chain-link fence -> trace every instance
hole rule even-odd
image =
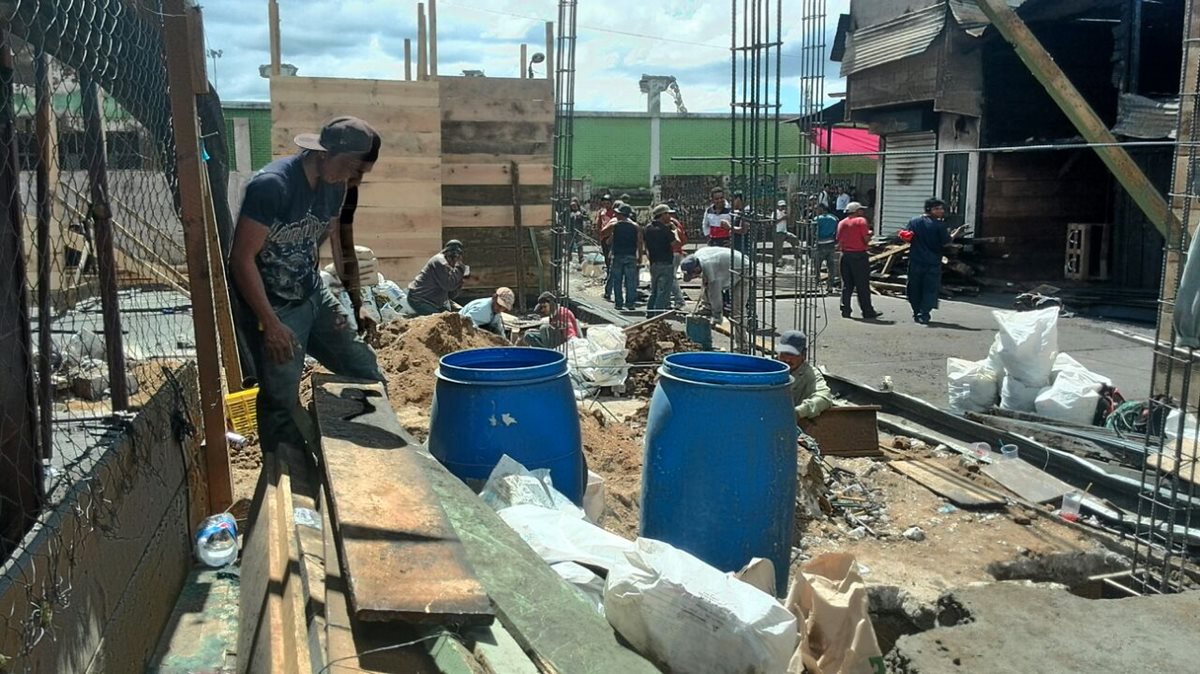
[[[178,194],[163,25],[165,4],[159,0],[21,0],[0,5],[0,183],[0,441],[0,671],[50,671],[33,655],[40,645],[75,631],[83,614],[76,595],[111,571],[87,567],[104,546],[131,540],[131,528],[157,524],[172,502],[158,503],[138,491],[144,483],[164,484],[190,508],[200,461],[169,450],[172,443],[195,448],[194,389],[196,352]],[[144,551],[130,549],[123,554],[138,560]],[[188,524],[201,513],[187,513]],[[95,620],[98,607],[86,608]]]

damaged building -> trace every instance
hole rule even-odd
[[[847,121],[864,124],[881,137],[885,154],[878,171],[879,190],[874,213],[877,234],[894,233],[922,209],[923,200],[936,194],[947,202],[947,219],[970,227],[985,261],[985,277],[1008,282],[1084,283],[1156,295],[1160,282],[1164,240],[1134,201],[975,2],[967,0],[932,1],[852,0],[849,14],[841,17],[832,56],[847,79]],[[1178,106],[1184,3],[1180,0],[1145,2],[1141,0],[1007,0],[1153,184],[1164,194],[1169,187]]]

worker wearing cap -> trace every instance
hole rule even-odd
[[[537,300],[536,312],[540,315],[547,318],[547,323],[525,334],[524,341],[530,346],[546,348],[555,348],[575,337],[581,336],[581,332],[576,318],[569,308],[561,306],[555,294],[548,291],[540,294]]]
[[[739,272],[733,270],[743,270],[746,258],[739,252],[725,247],[709,246],[700,249],[682,260],[681,265],[685,282],[701,277],[703,288],[700,312],[710,312],[715,322],[720,323],[723,315],[723,292],[729,290],[731,297],[731,319],[735,322],[739,322],[745,307],[744,286]]]
[[[670,309],[672,291],[675,287],[675,268],[673,262],[673,245],[679,240],[672,223],[670,207],[665,204],[658,204],[652,211],[652,221],[643,229],[643,238],[649,263],[651,279],[650,296],[647,306],[647,315],[653,315]]]
[[[294,139],[301,152],[268,164],[247,183],[228,263],[238,296],[248,312],[240,317],[258,376],[257,418],[263,451],[273,452],[283,443],[302,448],[306,436],[297,425],[299,383],[307,353],[338,375],[383,381],[375,355],[354,330],[349,313],[322,281],[318,271],[318,246],[325,237],[329,238],[336,268],[346,288],[357,288],[358,275],[352,260],[343,260],[342,227],[337,226],[349,181],[360,181],[370,166],[364,161],[379,135],[362,119],[340,116],[327,123],[318,134],[301,134]]]
[[[407,300],[415,316],[425,316],[450,311],[449,301],[461,290],[464,280],[469,274],[469,269],[463,262],[464,246],[459,240],[450,240],[439,253],[431,257],[408,286]]]
[[[515,296],[513,291],[506,287],[499,287],[491,297],[486,297],[474,300],[465,304],[459,312],[460,315],[471,320],[475,327],[486,330],[502,337],[505,336],[503,313],[511,310],[515,303]]]
[[[774,214],[775,227],[773,241],[773,261],[776,266],[781,265],[783,257],[783,243],[791,243],[793,254],[798,260],[799,256],[798,249],[800,244],[799,239],[788,231],[788,222],[789,218],[787,208],[788,204],[786,200],[779,200]]]
[[[638,266],[644,255],[644,245],[642,228],[633,219],[634,209],[625,202],[617,210],[617,218],[606,225],[602,233],[611,236],[611,245],[610,250],[612,258],[610,273],[610,286],[616,310],[634,310],[637,298],[638,276]]]
[[[822,373],[808,361],[808,342],[806,334],[800,331],[790,330],[782,334],[776,346],[777,359],[788,365],[792,379],[790,386],[790,391],[797,421],[814,419],[832,406],[833,400],[831,391]]]
[[[870,286],[870,271],[869,250],[871,235],[870,225],[865,217],[865,208],[858,202],[850,202],[847,206],[847,217],[838,223],[836,234],[837,249],[841,252],[840,270],[842,278],[841,313],[845,319],[851,316],[851,296],[856,293],[864,319],[870,320],[882,315],[873,308]]]

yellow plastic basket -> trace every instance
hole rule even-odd
[[[247,437],[257,435],[256,404],[256,399],[259,391],[258,386],[238,392],[226,395],[225,400],[227,417],[234,432]]]

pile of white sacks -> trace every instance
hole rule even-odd
[[[947,361],[948,394],[950,407],[956,412],[985,411],[998,404],[1003,409],[1035,413],[1049,418],[1090,426],[1094,420],[1103,386],[1113,384],[1108,378],[1090,371],[1069,355],[1058,351],[1057,323],[1060,308],[1052,307],[1032,312],[993,311],[999,330],[987,358],[976,362],[951,357]]]

